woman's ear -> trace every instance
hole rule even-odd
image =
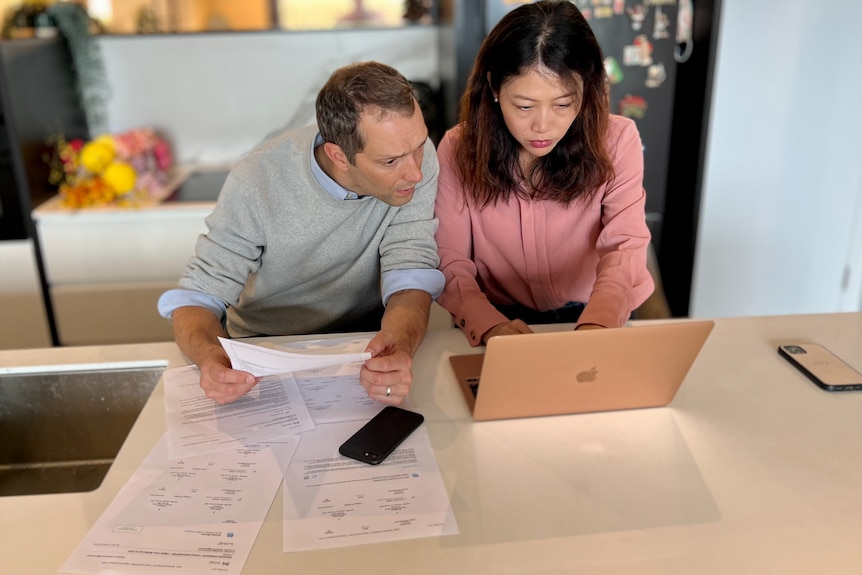
[[[495,102],[499,102],[498,98],[499,98],[498,94],[494,92],[491,81],[491,76],[490,72],[486,72],[486,80],[488,84],[489,89],[491,90],[494,101]]]

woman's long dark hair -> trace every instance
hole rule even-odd
[[[610,118],[602,51],[588,23],[574,4],[568,1],[542,0],[518,7],[504,16],[485,39],[480,49],[461,102],[460,119],[462,125],[461,140],[455,152],[456,161],[465,187],[479,205],[486,206],[525,193],[536,199],[547,199],[567,204],[579,198],[589,198],[606,182],[613,178],[613,167],[605,139]],[[506,81],[529,70],[539,68],[551,71],[580,95],[580,112],[566,134],[550,153],[535,160],[529,174],[523,174],[533,192],[523,192],[519,184],[519,144],[507,129],[499,105],[493,101]]]

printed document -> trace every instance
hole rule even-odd
[[[199,385],[200,373],[197,367],[193,365],[184,367],[167,369],[164,373],[166,423],[168,434],[169,456],[173,459],[217,451],[281,437],[313,429],[314,424],[295,379],[291,374],[266,376],[245,395],[228,404],[220,404],[207,397]]]
[[[369,397],[366,391],[359,382],[359,373],[363,362],[353,362],[293,372],[293,375],[297,381],[306,405],[315,424],[345,421],[368,420],[380,410],[381,404]],[[293,342],[278,344],[276,347],[317,353],[346,354],[358,353],[367,348],[369,337],[349,337]]]
[[[164,435],[104,512],[60,570],[67,573],[157,574],[182,572],[197,574],[239,575],[281,483],[284,470],[299,442],[299,436],[290,436],[281,440],[172,461],[168,459],[167,441]]]
[[[308,347],[303,353],[299,353],[276,349],[229,339],[218,338],[229,357],[233,368],[251,373],[256,376],[279,374],[360,361],[364,361],[370,358],[371,354],[367,352],[355,353],[327,353],[325,347]]]
[[[276,349],[225,339],[220,340],[235,366],[256,374],[269,373],[245,395],[228,404],[220,404],[206,397],[199,384],[200,372],[194,365],[166,370],[164,375],[166,419],[170,458],[175,458],[213,452],[310,430],[318,422],[368,419],[380,406],[369,397],[359,382],[361,363],[371,355],[364,352],[370,338],[345,337],[329,340],[312,340],[283,344]]]
[[[425,425],[420,426],[380,465],[368,465],[340,455],[337,448],[364,423],[355,421],[319,425],[312,431],[303,434],[301,443],[289,465],[284,479],[283,550],[289,552],[350,546],[367,543],[456,534],[458,530]]]
[[[359,368],[361,364],[351,364],[342,366],[320,368],[293,373],[304,399],[306,408],[310,413],[314,424],[344,421],[367,420],[381,409],[381,404],[369,397],[365,389],[359,382]]]
[[[294,341],[275,344],[276,348],[283,348],[287,350],[297,350],[306,353],[329,354],[352,354],[363,353],[367,347],[371,337],[359,335],[351,335],[349,336],[326,339]]]
[[[458,530],[425,425],[421,426],[382,463],[374,467],[339,455],[337,447],[380,410],[382,405],[368,398],[359,378],[368,338],[282,343],[275,349],[227,340],[230,353],[242,358],[244,369],[265,376],[246,396],[224,406],[208,399],[199,384],[200,374],[195,365],[165,370],[164,380],[167,431],[60,570],[70,573],[144,574],[168,572],[239,575],[280,485],[284,481],[283,520],[283,551],[291,552],[458,533]]]

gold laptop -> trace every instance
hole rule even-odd
[[[489,339],[484,354],[450,356],[450,362],[475,420],[486,420],[592,412],[666,406],[671,402],[713,327],[713,321],[686,321],[608,329],[565,331],[500,336]]]

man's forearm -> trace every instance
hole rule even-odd
[[[383,316],[381,329],[392,333],[395,337],[397,347],[412,357],[416,352],[424,337],[428,324],[431,301],[431,295],[421,290],[404,290],[395,293],[388,300],[386,310]]]
[[[217,337],[228,337],[218,318],[209,310],[203,307],[187,306],[176,309],[172,315],[172,322],[175,340],[179,348],[193,363],[200,366],[205,357],[213,354],[216,347],[220,348]]]

